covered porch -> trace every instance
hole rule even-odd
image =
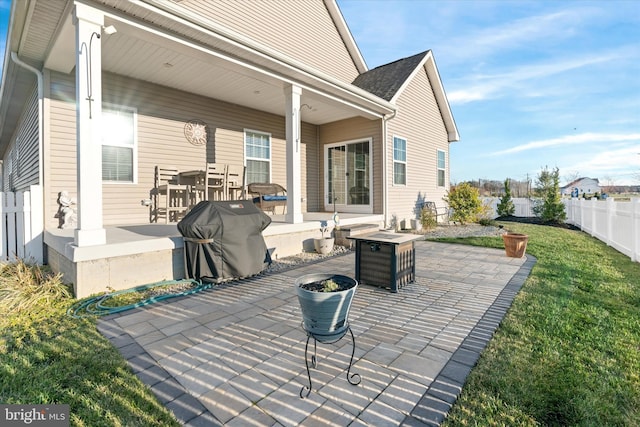
[[[135,225],[142,210],[136,208],[143,192],[152,186],[150,177],[151,165],[171,163],[178,168],[201,168],[207,163],[260,163],[265,175],[253,182],[278,182],[287,189],[287,209],[282,221],[305,229],[305,211],[325,210],[326,200],[337,197],[330,189],[322,150],[327,143],[351,142],[350,137],[366,145],[364,153],[357,152],[360,163],[369,160],[350,175],[348,168],[342,175],[345,195],[353,187],[366,189],[368,198],[360,197],[357,209],[379,214],[384,211],[382,196],[373,196],[375,191],[382,195],[384,177],[374,177],[372,161],[374,148],[382,153],[380,137],[383,119],[396,111],[390,103],[350,84],[275,52],[262,53],[265,47],[196,16],[168,21],[159,29],[146,23],[154,17],[166,16],[167,12],[180,16],[180,10],[166,10],[168,4],[135,4],[126,10],[108,9],[78,2],[73,5],[53,44],[52,53],[44,65],[49,69],[68,76],[75,68],[77,173],[75,181],[77,194],[77,223],[73,243],[92,253],[109,244],[109,225],[126,221]],[[106,179],[100,150],[103,136],[100,123],[110,114],[126,117],[132,125],[127,131],[127,161],[121,166],[129,175]],[[259,147],[268,155],[258,161],[243,153],[254,137],[269,140]],[[318,136],[323,125],[336,134],[328,142],[320,141]],[[200,138],[189,138],[188,126],[194,123],[201,127]],[[48,192],[56,194],[72,184],[65,182],[65,188],[49,188]],[[144,52],[153,52],[153,67]],[[352,126],[354,121],[360,126],[354,137]],[[125,61],[120,58],[123,49],[129,52]],[[69,48],[75,45],[88,47],[75,51]],[[180,134],[184,121],[186,142]],[[145,15],[147,22],[135,17]],[[140,84],[129,86],[134,79]],[[250,172],[246,184],[252,182]]]
[[[62,272],[65,281],[73,283],[76,297],[81,298],[109,289],[116,290],[125,289],[144,284],[184,278],[183,240],[176,223],[162,224],[156,223],[105,227],[106,243],[101,245],[79,246],[74,242],[74,229],[47,229],[44,233],[45,248],[47,261],[54,271]],[[295,224],[288,223],[284,215],[271,215],[272,223],[262,232],[271,256],[275,259],[313,250],[313,237],[320,237],[320,221],[328,221],[329,231],[333,232],[333,212],[328,212],[303,213],[303,222]],[[339,213],[339,227],[347,227],[358,224],[368,224],[382,228],[384,223],[383,215],[366,215],[351,213]]]

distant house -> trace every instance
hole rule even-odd
[[[318,233],[317,218],[327,212],[340,211],[343,224],[365,222],[387,227],[395,220],[414,217],[417,204],[426,199],[442,204],[450,183],[449,143],[459,140],[458,131],[431,50],[369,70],[353,38],[335,0],[240,2],[146,0],[135,2],[116,0],[13,0],[0,91],[0,159],[2,163],[2,191],[21,191],[33,185],[42,185],[45,251],[50,265],[78,288],[82,282],[120,288],[183,275],[180,266],[181,239],[162,234],[159,226],[151,229],[150,194],[154,187],[155,165],[170,165],[182,171],[203,169],[212,162],[246,167],[246,183],[269,182],[282,184],[287,189],[286,214],[274,219],[280,234],[288,233],[293,237],[268,242],[275,255],[285,256],[302,251],[303,233]],[[77,226],[71,230],[59,230],[61,195],[76,202]],[[77,292],[81,296],[100,289],[92,288]],[[135,237],[144,243],[124,242]],[[111,238],[117,232],[127,237]]]
[[[583,177],[575,180],[569,183],[565,186],[560,189],[563,196],[583,197],[583,194],[588,195],[593,195],[596,193],[601,193],[601,190],[598,179]]]

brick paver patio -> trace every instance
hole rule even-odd
[[[302,386],[308,385],[304,356],[306,335],[301,326],[301,315],[294,287],[295,277],[322,271],[354,276],[354,254],[336,257],[283,272],[259,276],[226,284],[186,297],[178,298],[100,319],[99,328],[119,349],[137,375],[175,415],[186,426],[275,426],[322,425],[351,426],[440,425],[460,392],[466,378],[507,311],[535,262],[531,255],[521,259],[507,258],[502,250],[420,241],[416,245],[416,282],[403,287],[399,293],[364,285],[358,287],[349,318],[356,342],[355,359],[351,372],[360,374],[362,382],[354,387],[345,378],[352,347],[350,335],[331,345],[317,343],[318,367],[311,370],[313,389],[307,399],[298,397]]]

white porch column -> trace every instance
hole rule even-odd
[[[102,196],[101,107],[102,103],[101,84],[101,31],[104,21],[104,15],[97,10],[82,4],[76,3],[74,9],[74,24],[76,28],[76,61],[77,157],[77,228],[75,232],[75,245],[81,246],[106,244],[106,233],[103,227]]]
[[[287,185],[287,209],[285,217],[285,221],[289,223],[303,223],[303,216],[301,210],[301,155],[300,151],[301,139],[300,104],[300,97],[302,90],[300,87],[291,85],[285,88],[286,159]]]

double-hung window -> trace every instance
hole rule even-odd
[[[396,185],[406,185],[406,139],[400,138],[394,136],[393,141],[393,183]]]
[[[247,183],[265,183],[270,182],[271,158],[271,135],[267,133],[263,133],[255,131],[245,130],[245,149],[246,173]]]
[[[131,183],[135,182],[135,167],[137,159],[136,124],[136,111],[131,108],[113,105],[104,105],[102,111],[102,181]]]
[[[445,151],[437,150],[437,185],[440,187],[445,187],[446,179],[446,155]]]

